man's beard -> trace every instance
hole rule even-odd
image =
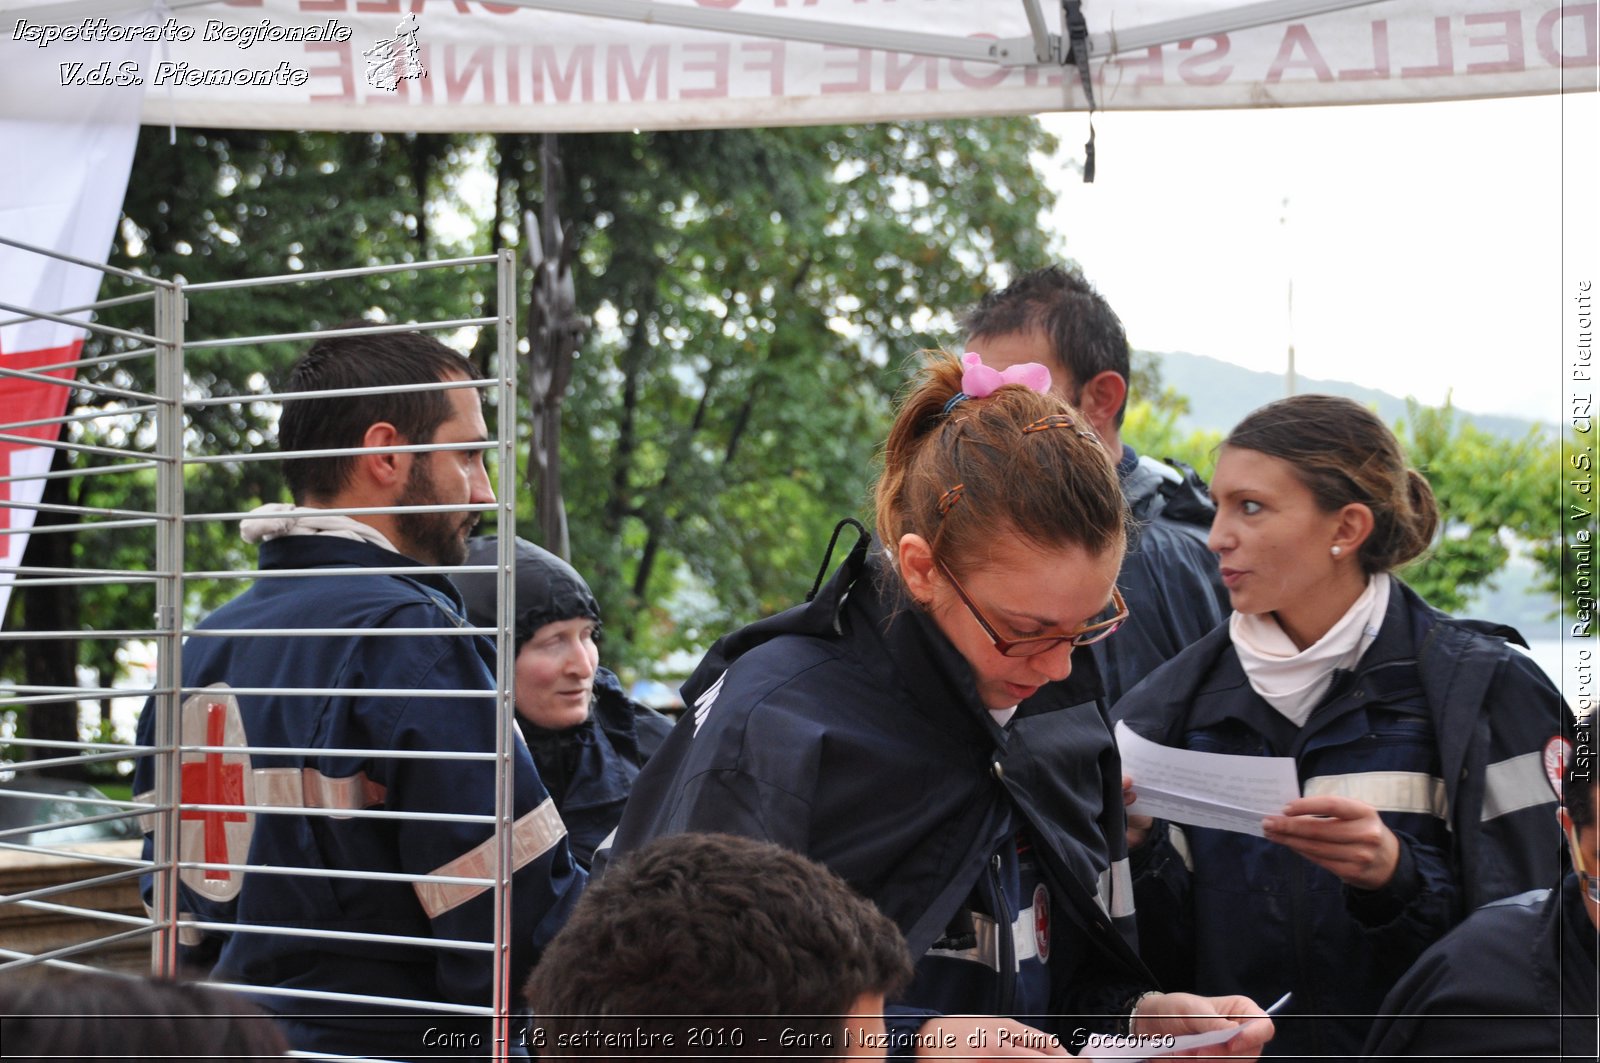
[[[479,520],[479,513],[395,513],[396,528],[403,540],[402,552],[416,560],[433,565],[462,565],[467,559],[467,536]],[[431,477],[433,453],[418,456],[411,469],[404,489],[396,504],[403,506],[444,504],[435,490]]]

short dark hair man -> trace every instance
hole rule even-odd
[[[1596,788],[1593,716],[1577,724],[1572,756],[1564,773],[1559,818],[1567,837],[1573,868],[1556,889],[1536,890],[1485,905],[1427,950],[1391,990],[1367,1042],[1368,1058],[1398,1058],[1597,1059],[1597,937],[1600,931],[1600,789]]]
[[[689,833],[661,838],[619,860],[589,889],[533,974],[526,991],[535,1016],[529,1040],[542,1058],[828,1058],[884,1057],[887,1042],[882,1019],[884,1000],[909,982],[913,966],[896,925],[826,867],[781,847],[733,835]]]
[[[286,472],[297,505],[264,505],[240,528],[247,541],[259,543],[263,578],[201,623],[184,647],[181,740],[185,745],[281,747],[296,753],[185,753],[180,771],[183,803],[269,807],[274,811],[181,813],[181,859],[217,866],[180,872],[179,904],[183,917],[238,926],[227,933],[182,931],[186,960],[215,963],[212,978],[228,983],[378,998],[383,1002],[259,993],[251,999],[279,1018],[292,1048],[399,1060],[494,1049],[488,1022],[405,1006],[410,1001],[489,1005],[495,958],[447,943],[492,940],[493,889],[459,881],[493,874],[495,778],[496,701],[461,693],[494,690],[494,647],[487,639],[454,631],[467,626],[459,594],[446,576],[426,569],[462,563],[476,511],[330,513],[411,505],[470,506],[494,501],[482,458],[487,435],[477,387],[427,388],[476,378],[467,360],[426,335],[406,332],[374,335],[340,334],[318,340],[292,370],[289,393],[392,387],[381,393],[284,399],[279,441],[284,452],[454,443],[461,449],[373,452],[288,458]],[[516,742],[510,966],[518,985],[561,922],[585,879],[569,853],[565,831],[522,743]],[[153,757],[140,757],[134,788],[153,799]],[[155,715],[148,707],[139,720],[140,743],[159,744]],[[262,933],[271,925],[319,932],[311,937]],[[412,943],[384,943],[370,934],[411,938]],[[450,759],[417,753],[477,755],[480,759]],[[285,867],[312,874],[280,874],[262,867]]]
[[[1197,477],[1137,453],[1119,437],[1129,395],[1130,349],[1120,318],[1080,272],[1053,265],[1024,275],[1005,288],[988,294],[965,316],[966,349],[980,353],[985,364],[1000,370],[1022,362],[1039,362],[1050,370],[1054,391],[1081,411],[1114,461],[1138,531],[1131,535],[1118,583],[1131,614],[1115,636],[1091,647],[1111,704],[1159,665],[1223,621],[1231,610],[1216,560],[1205,544],[1213,507]]]

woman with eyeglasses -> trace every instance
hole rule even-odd
[[[1149,1038],[1239,1027],[1223,1049],[1252,1057],[1271,1034],[1271,1021],[1247,998],[1159,994],[1124,932],[1131,928],[1119,767],[1090,657],[1074,649],[1113,634],[1127,613],[1114,584],[1124,550],[1124,506],[1112,464],[1078,414],[1048,392],[1049,372],[1034,364],[996,373],[970,354],[929,364],[897,415],[876,490],[877,538],[862,533],[843,563],[804,605],[722,638],[685,686],[686,716],[640,776],[616,836],[615,854],[631,850],[658,836],[686,831],[725,831],[777,842],[827,864],[898,923],[917,963],[913,986],[891,1006],[887,1024],[901,1047],[922,1056],[1065,1056],[1062,1044],[1090,1030]],[[782,960],[752,956],[754,972]]]
[[[1292,758],[1303,795],[1261,820],[1261,836],[1129,817],[1141,949],[1168,986],[1205,993],[1292,994],[1269,1056],[1356,1057],[1386,992],[1421,952],[1477,906],[1553,882],[1561,855],[1553,799],[1540,767],[1541,748],[1562,730],[1562,698],[1509,628],[1454,619],[1432,608],[1391,572],[1428,549],[1440,518],[1428,481],[1407,466],[1395,436],[1370,410],[1344,397],[1301,395],[1269,404],[1247,416],[1223,442],[1211,486],[1218,510],[1209,538],[1235,611],[1232,619],[1155,671],[1118,703],[1117,713],[1134,731],[1166,745],[1213,754]]]

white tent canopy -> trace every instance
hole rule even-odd
[[[0,48],[62,53],[75,36],[101,44],[136,20],[155,42],[147,60],[132,66],[51,64],[52,82],[0,93],[0,117],[67,106],[98,78],[127,77],[123,91],[144,92],[143,122],[197,126],[350,130],[589,131],[853,122],[1087,109],[1082,77],[1075,67],[1066,7],[1054,0],[305,0],[72,0],[64,3],[1,0]],[[1094,108],[1102,110],[1289,106],[1472,98],[1562,92],[1566,75],[1596,64],[1597,4],[1504,0],[1262,0],[1086,0],[1081,4]]]

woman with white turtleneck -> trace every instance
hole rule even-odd
[[[1355,1057],[1385,993],[1423,949],[1480,904],[1539,886],[1557,877],[1561,850],[1552,797],[1537,762],[1545,740],[1560,732],[1561,696],[1530,658],[1509,646],[1521,638],[1511,629],[1453,619],[1433,609],[1391,572],[1427,549],[1440,520],[1431,489],[1420,474],[1406,466],[1395,437],[1373,413],[1349,400],[1308,394],[1269,404],[1246,417],[1223,443],[1211,489],[1219,508],[1210,539],[1235,611],[1232,619],[1155,672],[1120,701],[1115,711],[1134,731],[1171,746],[1212,753],[1294,758],[1304,795],[1262,821],[1262,836],[1129,817],[1142,955],[1170,990],[1244,994],[1265,1001],[1293,991],[1266,1056]]]

